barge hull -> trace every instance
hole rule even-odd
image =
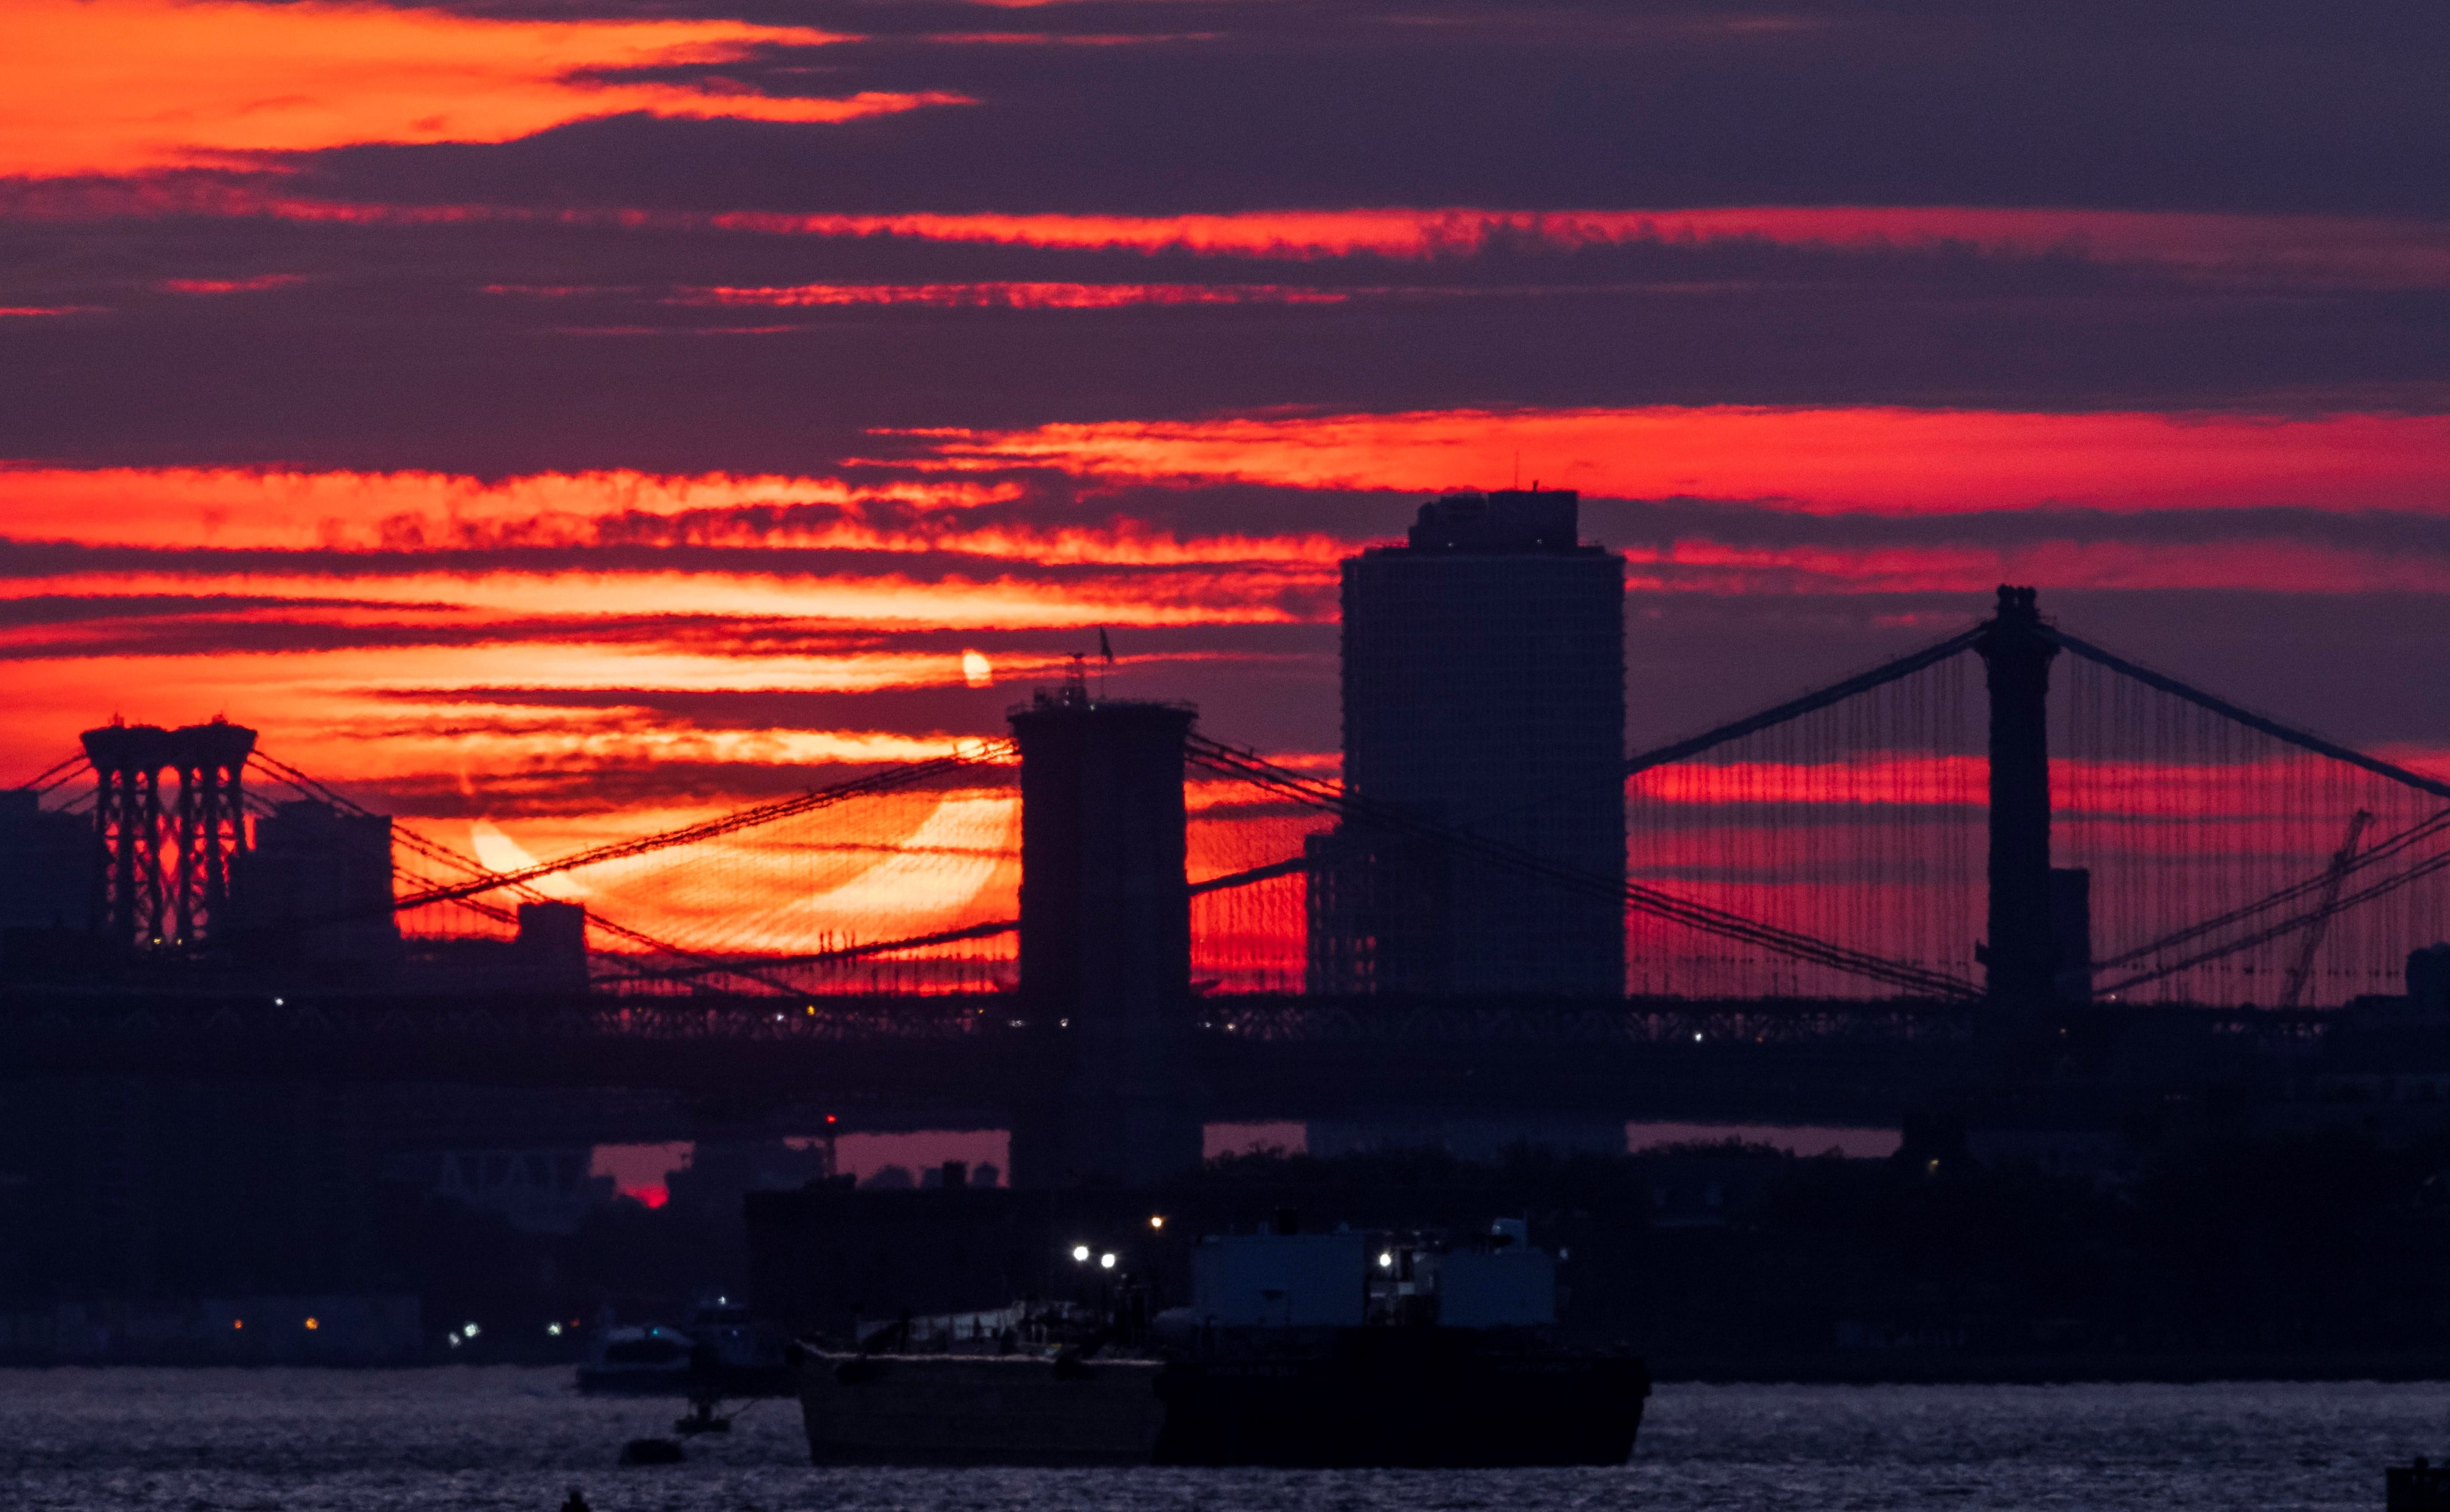
[[[1178,1465],[1310,1467],[1473,1467],[1622,1464],[1630,1455],[1650,1385],[1642,1361],[1628,1357],[1408,1347],[1351,1346],[1326,1357],[1157,1362],[1138,1360],[1096,1361],[1059,1371],[1044,1359],[1021,1356],[856,1356],[811,1352],[802,1364],[801,1397],[812,1462],[819,1464]]]
[[[818,1464],[996,1465],[1064,1466],[1152,1464],[1166,1410],[1156,1390],[1158,1364],[1141,1361],[1098,1362],[1059,1373],[1046,1360],[1022,1356],[962,1356],[865,1357],[812,1353],[802,1366],[801,1398],[812,1462]]]
[[[1631,1454],[1649,1384],[1641,1362],[1629,1358],[1507,1356],[1409,1360],[1392,1355],[1378,1358],[1184,1363],[1170,1366],[1158,1386],[1169,1409],[1157,1451],[1157,1464],[1295,1467],[1495,1467],[1623,1464]]]

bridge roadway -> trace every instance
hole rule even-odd
[[[0,995],[0,1081],[78,1077],[614,1090],[659,1093],[744,1115],[785,1108],[838,1114],[845,1129],[1005,1128],[1015,1096],[1060,1080],[1064,1028],[1029,1021],[1006,995],[773,998],[503,998],[42,993]],[[1197,999],[1191,1094],[1210,1121],[1299,1120],[1386,1112],[1577,1115],[1722,1122],[1882,1123],[1988,1065],[1979,1006],[1921,1002],[1317,998],[1251,994]],[[2269,1061],[2320,1041],[2323,1015],[2091,1009],[2064,1015],[2054,1034],[2102,1062],[2119,1046],[2179,1038]]]

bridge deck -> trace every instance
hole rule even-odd
[[[1064,1030],[1030,1018],[1008,995],[822,998],[795,1003],[768,998],[501,998],[18,993],[0,1000],[0,1079],[119,1076],[216,1080],[451,1083],[503,1086],[637,1088],[744,1099],[782,1099],[877,1114],[929,1108],[987,1117],[1060,1073]],[[1982,1065],[1982,1009],[1924,1002],[1319,998],[1258,995],[1205,997],[1193,1004],[1194,1099],[1211,1118],[1298,1117],[1392,1105],[1683,1117],[1887,1118]],[[2067,1013],[2058,1027],[2071,1043],[2211,1042],[2267,1062],[2317,1048],[2337,1014],[2095,1008]]]

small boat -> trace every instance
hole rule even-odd
[[[821,1464],[1165,1464],[1313,1467],[1618,1464],[1629,1457],[1651,1384],[1643,1362],[1629,1353],[1569,1349],[1554,1340],[1554,1259],[1528,1245],[1523,1223],[1504,1220],[1459,1244],[1407,1235],[1272,1233],[1208,1237],[1194,1249],[1192,1305],[1160,1312],[1140,1329],[1121,1315],[1093,1328],[1015,1313],[1026,1325],[996,1330],[907,1318],[856,1350],[798,1347],[799,1392],[812,1461]]]

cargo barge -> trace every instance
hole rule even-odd
[[[1193,1250],[1191,1306],[1161,1311],[1142,1330],[1118,1318],[1085,1319],[1059,1343],[1044,1328],[906,1318],[858,1351],[800,1347],[793,1352],[811,1458],[816,1464],[1266,1465],[1286,1467],[1591,1465],[1623,1464],[1630,1455],[1650,1386],[1643,1362],[1628,1353],[1571,1349],[1555,1341],[1554,1260],[1527,1244],[1523,1223],[1503,1221],[1462,1244],[1346,1232],[1210,1236]]]

